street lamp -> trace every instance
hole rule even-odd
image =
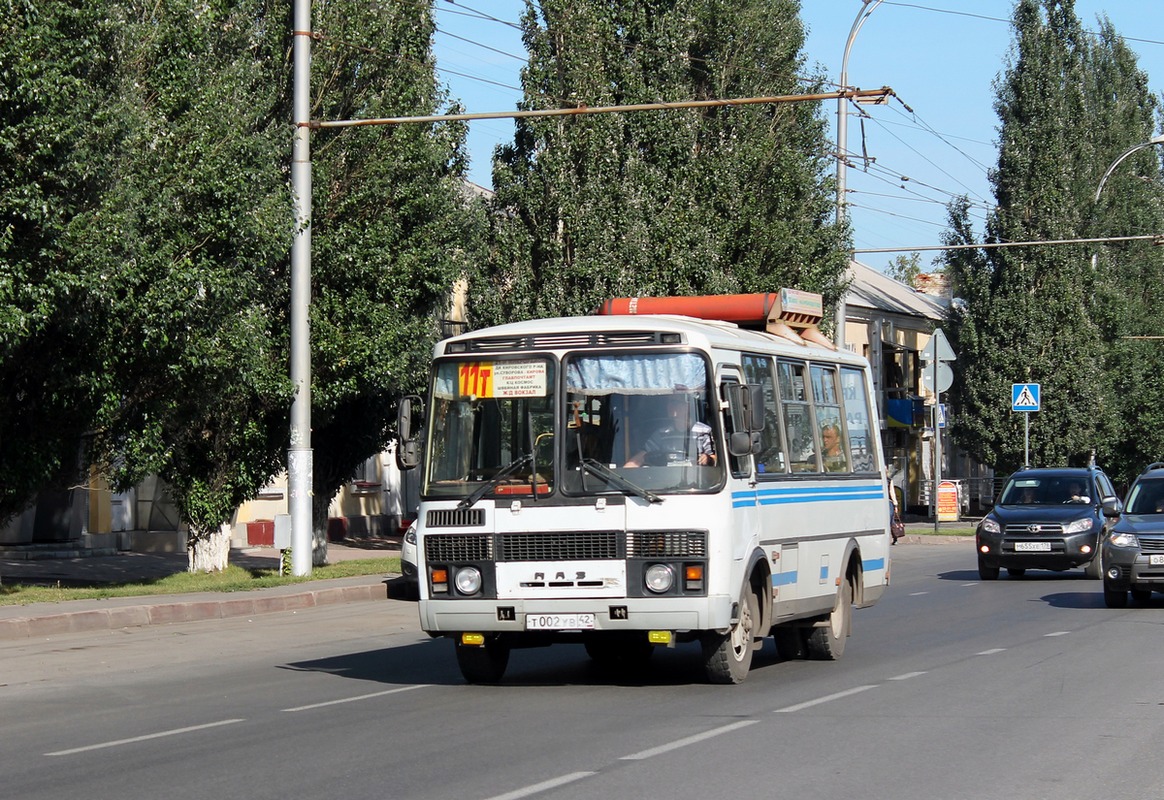
[[[1129,148],[1117,157],[1109,166],[1101,178],[1095,193],[1093,203],[1098,204],[1103,189],[1107,181],[1117,167],[1130,156],[1139,151],[1155,145],[1164,144],[1164,133],[1153,137],[1147,141],[1135,145]],[[1097,268],[1098,250],[1092,254],[1091,263],[1093,271]]]
[[[837,101],[837,162],[836,185],[836,222],[838,226],[845,221],[846,168],[847,164],[847,98],[839,97]],[[848,86],[848,58],[856,36],[868,17],[884,0],[862,0],[862,6],[853,23],[844,49],[839,80],[839,88],[843,90]],[[847,311],[847,305],[843,293],[838,299],[835,316],[834,341],[839,348],[845,348],[845,326]]]

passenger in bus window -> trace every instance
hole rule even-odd
[[[835,423],[826,423],[821,430],[822,452],[822,460],[825,471],[835,472],[848,470],[847,458],[844,452],[840,426]]]
[[[708,466],[716,464],[716,454],[711,426],[698,420],[692,412],[688,394],[676,393],[667,398],[667,418],[646,440],[641,450],[626,461],[624,466],[635,467],[646,465],[658,466],[685,461],[690,461],[701,466]]]

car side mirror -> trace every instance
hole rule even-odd
[[[1122,512],[1122,503],[1116,496],[1109,496],[1102,499],[1101,506],[1103,516],[1111,518],[1118,517]]]

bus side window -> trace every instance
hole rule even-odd
[[[778,474],[787,472],[786,450],[784,446],[777,401],[777,394],[771,359],[763,356],[743,355],[742,364],[746,382],[753,384],[757,384],[763,387],[764,403],[764,425],[761,435],[761,450],[756,456],[756,471],[760,474]]]
[[[821,465],[824,471],[833,472],[850,472],[851,459],[849,441],[842,421],[836,369],[832,367],[813,364],[811,368],[814,406],[819,429],[821,461]]]
[[[806,365],[800,362],[780,361],[778,365],[778,381],[784,426],[788,439],[788,456],[792,472],[819,472],[813,433],[813,423],[806,379]]]

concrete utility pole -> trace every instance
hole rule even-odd
[[[290,377],[297,390],[291,406],[290,439],[288,453],[288,509],[291,525],[292,574],[298,576],[310,575],[313,562],[312,504],[313,456],[311,445],[311,378],[309,312],[311,280],[311,244],[312,180],[310,155],[311,0],[295,0],[293,24],[293,121],[295,126],[291,171],[295,226],[291,254],[291,286]]]
[[[847,117],[848,97],[839,97],[837,103],[837,161],[836,184],[836,222],[839,226],[846,218],[846,204],[847,130]],[[844,90],[848,87],[848,58],[855,39],[864,22],[873,11],[884,0],[862,0],[862,6],[855,19],[844,48],[839,81],[839,89]],[[847,306],[843,294],[838,300],[835,315],[835,329],[833,339],[839,348],[845,349],[845,327],[847,312]]]

